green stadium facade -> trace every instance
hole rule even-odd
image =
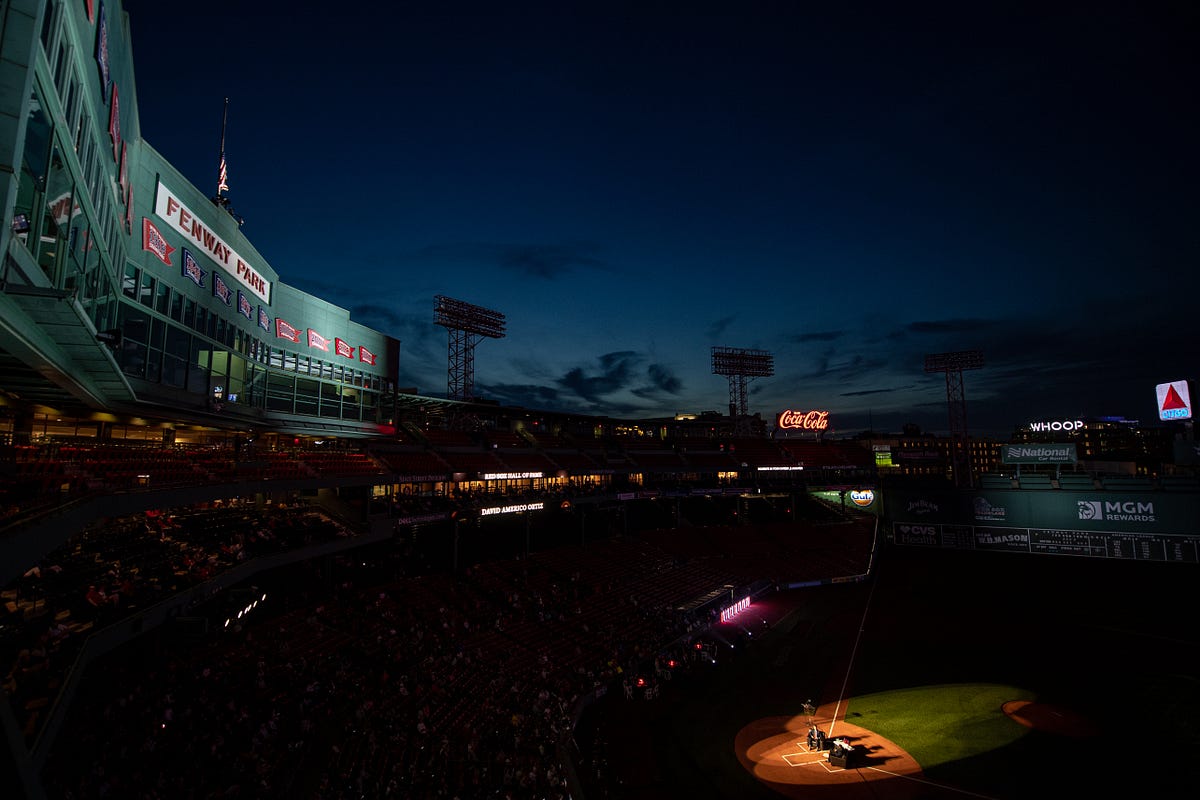
[[[399,341],[352,320],[348,311],[286,284],[245,235],[221,192],[209,198],[141,138],[128,18],[120,3],[12,1],[3,3],[0,114],[0,175],[6,224],[0,230],[0,374],[16,443],[66,417],[91,436],[138,419],[169,443],[180,428],[253,428],[354,437],[374,434],[388,421],[399,362]]]

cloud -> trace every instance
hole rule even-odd
[[[736,315],[731,315],[721,318],[713,322],[709,327],[707,332],[709,339],[714,339],[722,335],[725,331],[736,319]]]
[[[581,367],[572,368],[563,376],[556,381],[559,385],[585,399],[595,402],[602,396],[616,392],[629,386],[635,368],[641,357],[633,351],[619,351],[598,356],[600,368],[599,374],[589,374]]]
[[[503,405],[540,409],[559,410],[561,394],[555,387],[533,384],[517,384],[499,383],[495,384],[478,385],[475,392],[477,396],[497,401]]]
[[[814,332],[797,334],[790,337],[790,341],[797,343],[802,343],[814,341],[833,341],[842,337],[847,333],[844,331],[826,331],[822,332]]]
[[[650,364],[647,371],[653,386],[658,389],[673,394],[679,394],[683,386],[682,380],[669,368],[660,364]]]
[[[930,334],[961,333],[972,332],[993,328],[999,323],[995,320],[976,318],[957,318],[941,320],[915,321],[906,326],[906,330],[913,333]]]
[[[588,248],[580,245],[525,245],[510,245],[499,253],[499,263],[505,268],[523,274],[546,279],[552,279],[573,271],[576,267],[598,268],[603,266],[603,262],[591,255]]]
[[[844,392],[839,395],[843,397],[863,396],[888,393],[896,391],[902,391],[912,387],[901,387],[897,388],[889,388]]]
[[[827,351],[817,356],[813,369],[802,377],[808,379],[818,378],[833,379],[844,382],[853,380],[887,370],[893,363],[893,359],[884,354],[868,356],[861,354],[854,354],[845,359],[837,361],[834,360],[835,351]]]
[[[582,242],[555,244],[531,243],[501,243],[475,242],[433,245],[417,250],[406,258],[425,263],[433,262],[442,266],[457,263],[472,263],[501,269],[521,275],[550,280],[581,269],[607,269],[607,263],[595,254],[601,249],[596,245]]]
[[[350,308],[351,318],[356,322],[382,332],[391,331],[399,331],[411,328],[413,320],[412,315],[399,313],[394,308],[373,303],[363,303],[355,305]],[[427,317],[423,322],[427,326],[429,321]]]

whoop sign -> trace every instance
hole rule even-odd
[[[804,411],[786,410],[779,413],[777,417],[777,427],[783,429],[793,429],[822,431],[828,429],[829,421],[829,411],[823,410]]]
[[[1067,432],[1080,430],[1084,427],[1084,421],[1080,420],[1065,420],[1059,421],[1045,421],[1031,422],[1029,426],[1030,431],[1052,431],[1054,432],[1067,431]]]

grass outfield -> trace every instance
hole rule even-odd
[[[587,800],[659,798],[779,798],[779,794],[750,775],[738,761],[731,745],[738,731],[756,719],[799,716],[805,699],[834,704],[845,686],[847,720],[900,745],[919,762],[929,783],[917,796],[1015,798],[1048,796],[1190,796],[1194,788],[1200,740],[1200,654],[1195,617],[1197,565],[1100,561],[1068,557],[931,551],[895,548],[884,553],[872,584],[815,587],[789,593],[795,609],[780,623],[719,665],[692,673],[669,684],[659,700],[630,702],[611,697],[587,716],[598,725],[610,769],[620,780],[588,791]],[[1006,717],[1000,706],[1014,700],[1033,700],[1069,710],[1092,723],[1097,735],[1076,738],[1027,728]],[[811,797],[836,797],[833,787],[814,787]],[[888,800],[882,783],[875,796]]]
[[[1035,700],[1035,694],[1015,687],[995,684],[952,684],[890,691],[850,698],[845,716],[847,721],[870,730],[900,745],[927,771],[1011,745],[1031,731],[1004,714],[1003,704],[1015,700]]]

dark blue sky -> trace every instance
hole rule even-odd
[[[476,394],[509,404],[629,417],[728,409],[728,382],[710,371],[712,346],[757,348],[774,354],[776,375],[751,382],[750,409],[768,417],[783,409],[829,408],[838,431],[897,430],[906,422],[946,430],[945,380],[923,372],[924,354],[981,348],[988,366],[965,376],[971,433],[1004,433],[1031,420],[1103,415],[1155,420],[1154,384],[1197,375],[1195,274],[1199,265],[1200,15],[1194,4],[998,4],[616,3],[358,3],[332,15],[282,1],[181,4],[129,0],[142,135],[202,190],[214,190],[222,100],[229,96],[229,197],[246,222],[243,230],[284,281],[350,309],[355,319],[401,339],[402,382],[434,397],[446,394],[446,330],[433,324],[434,295],[444,294],[505,313],[508,337],[481,342],[475,352]]]

